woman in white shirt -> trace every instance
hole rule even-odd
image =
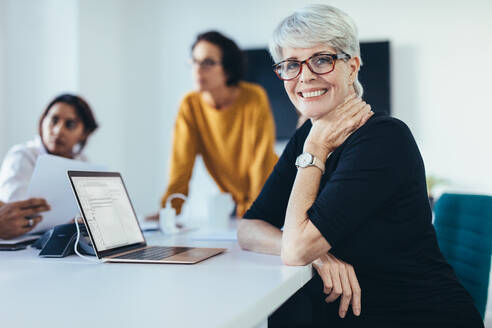
[[[0,201],[7,202],[22,200],[27,197],[27,191],[37,158],[42,154],[50,154],[72,159],[85,161],[86,157],[81,153],[89,137],[96,129],[98,125],[91,109],[87,102],[78,96],[68,94],[64,94],[53,99],[44,111],[39,120],[39,136],[25,143],[12,147],[7,154],[0,170]]]

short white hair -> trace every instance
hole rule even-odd
[[[277,27],[274,32],[269,44],[269,50],[275,62],[283,61],[282,54],[282,48],[310,48],[321,44],[325,44],[336,49],[337,53],[339,52],[347,54],[353,57],[360,57],[360,49],[357,26],[351,17],[342,11],[332,6],[321,4],[312,4],[298,10],[283,20]],[[357,95],[362,96],[363,92],[363,88],[357,78],[354,83],[354,88]]]

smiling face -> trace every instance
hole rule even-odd
[[[356,79],[360,64],[359,57],[355,57],[348,60],[337,60],[333,71],[327,74],[321,75],[316,74],[310,71],[306,64],[302,64],[302,71],[298,77],[289,81],[284,81],[284,86],[289,97],[294,106],[300,111],[302,115],[311,119],[317,119],[332,110],[337,106],[342,103],[345,97],[354,92],[353,84]],[[320,45],[310,48],[286,48],[282,50],[283,60],[292,59],[302,61],[318,53],[328,53],[337,54],[334,48],[324,45]]]
[[[41,127],[42,140],[49,153],[60,156],[71,158],[73,157],[73,150],[74,146],[82,141],[86,138],[86,134],[84,130],[84,126],[73,107],[73,106],[60,102],[54,104],[49,110],[42,122]]]

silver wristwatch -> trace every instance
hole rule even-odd
[[[314,166],[320,169],[323,175],[325,171],[325,164],[319,159],[310,153],[306,152],[304,152],[297,157],[295,164],[297,168],[305,168],[310,166]]]

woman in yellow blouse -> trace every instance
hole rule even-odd
[[[243,54],[234,42],[218,32],[210,31],[199,35],[192,47],[193,75],[197,90],[187,94],[181,103],[175,124],[169,183],[160,206],[165,207],[167,199],[171,194],[177,193],[188,194],[188,187],[196,155],[200,154],[203,158],[206,168],[222,192],[230,193],[236,204],[236,216],[242,216],[256,198],[278,159],[274,151],[275,131],[273,118],[266,93],[263,88],[258,85],[241,81],[244,71]],[[170,202],[179,215],[183,203],[182,199],[174,199]]]

